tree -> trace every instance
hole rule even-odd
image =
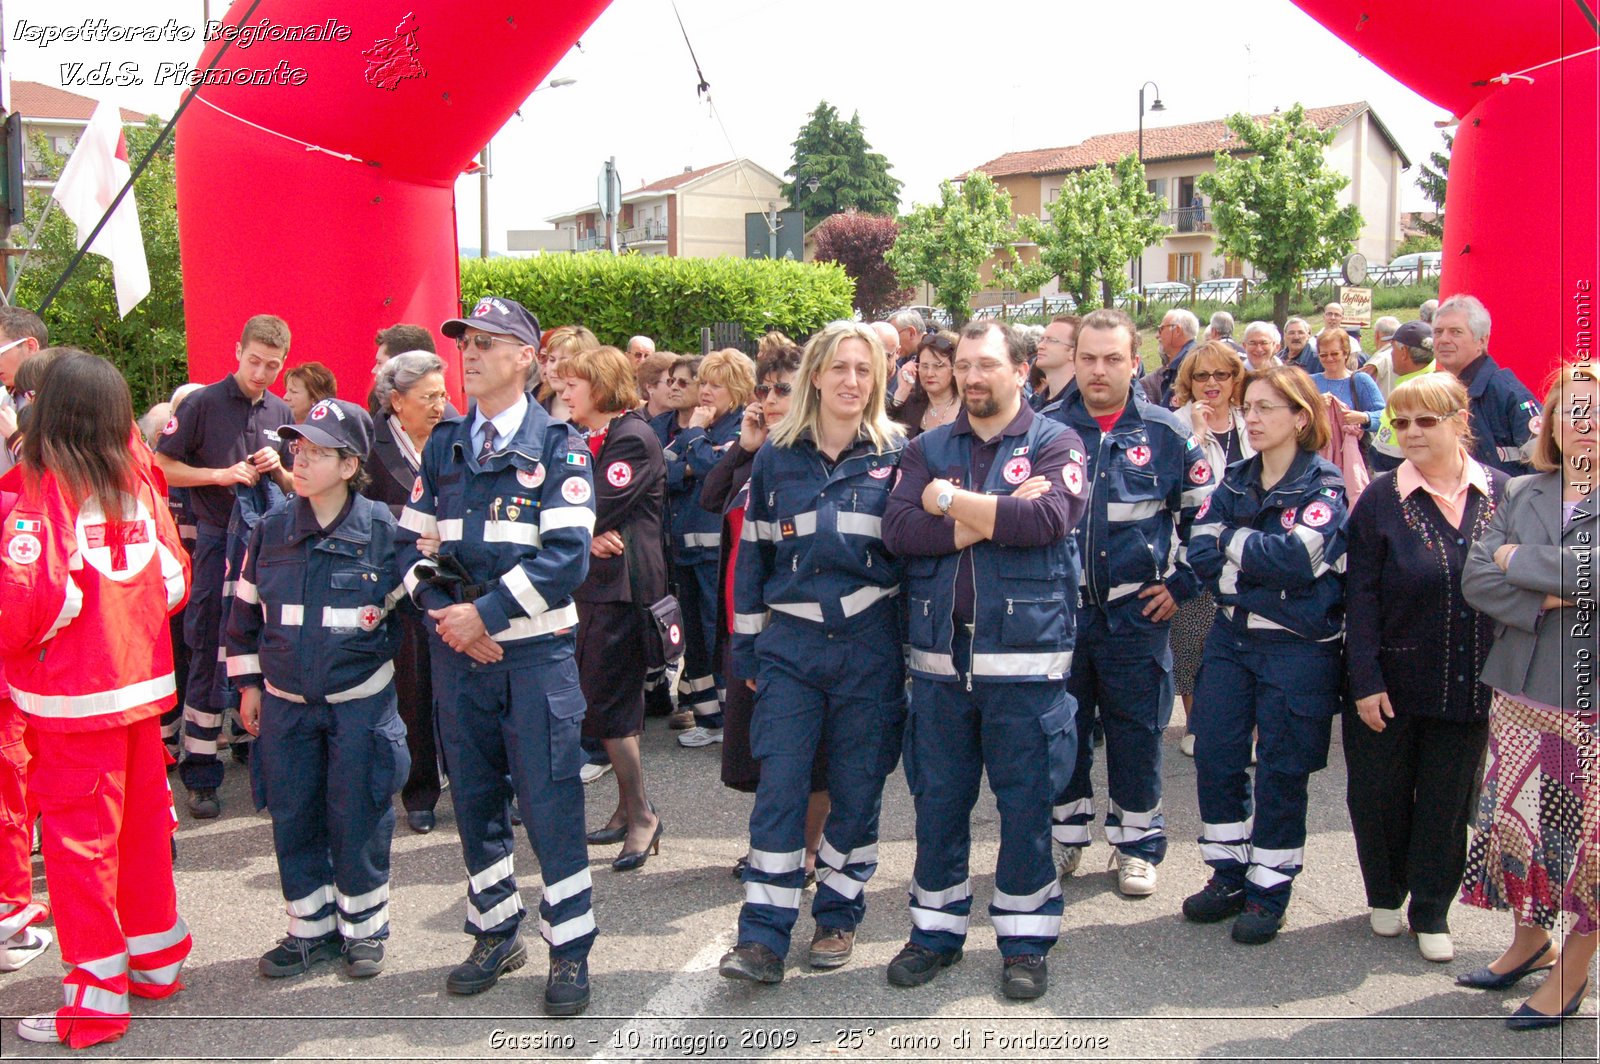
[[[901,285],[895,272],[884,259],[894,244],[899,232],[899,224],[892,218],[869,216],[848,210],[824,221],[814,232],[816,262],[837,262],[855,282],[854,307],[867,321],[880,318],[909,299],[910,289]]]
[[[1450,154],[1453,150],[1453,135],[1446,131],[1441,131],[1444,151],[1436,150],[1430,153],[1428,162],[1421,165],[1417,185],[1435,206],[1436,219],[1432,221],[1418,218],[1417,226],[1424,234],[1435,237],[1442,237],[1444,225],[1446,195],[1450,158]]]
[[[1001,271],[1011,266],[1014,257],[1009,246],[1015,238],[1010,193],[996,186],[986,173],[973,171],[959,189],[949,180],[941,182],[939,203],[918,205],[900,224],[900,233],[887,258],[903,283],[910,285],[925,281],[935,289],[935,299],[950,315],[957,328],[967,321],[971,297],[984,286],[979,270],[985,261],[998,254]]]
[[[1018,236],[1037,245],[1039,260],[1002,273],[1003,284],[1021,291],[1034,291],[1054,277],[1080,310],[1114,305],[1115,299],[1129,289],[1128,262],[1172,230],[1158,221],[1166,202],[1148,190],[1142,164],[1133,156],[1125,156],[1113,168],[1104,164],[1068,174],[1051,208],[1049,221],[1028,214],[1017,217]]]
[[[858,112],[847,122],[841,121],[835,108],[822,100],[800,131],[794,146],[793,162],[786,174],[791,178],[780,191],[793,208],[803,211],[808,227],[852,207],[865,215],[893,216],[897,214],[901,182],[889,174],[890,164],[884,155],[870,150]],[[808,186],[813,180],[818,184],[814,191]]]
[[[1281,328],[1287,318],[1289,298],[1305,269],[1327,267],[1351,250],[1363,220],[1355,205],[1338,207],[1337,195],[1350,181],[1326,165],[1321,151],[1334,138],[1334,131],[1322,131],[1306,120],[1303,105],[1298,105],[1259,124],[1249,114],[1235,114],[1226,121],[1245,154],[1217,151],[1215,173],[1199,175],[1195,185],[1211,202],[1210,212],[1218,234],[1218,253],[1249,260],[1266,277],[1259,287],[1274,294],[1274,317]]]
[[[151,291],[123,320],[118,314],[110,260],[92,253],[87,254],[44,314],[52,344],[76,347],[106,357],[116,365],[128,381],[137,413],[169,397],[174,388],[188,379],[172,141],[168,140],[135,184],[134,190],[151,281]],[[77,249],[76,227],[61,211],[51,210],[20,275],[14,300],[20,306],[37,307],[56,282]],[[126,129],[130,162],[137,166],[165,124],[152,116],[144,126]],[[41,136],[34,139],[29,152],[45,166],[51,178],[58,176],[65,161]],[[19,239],[30,233],[49,203],[48,192],[30,191],[25,224],[16,233]]]

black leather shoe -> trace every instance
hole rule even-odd
[[[250,757],[252,743],[234,741],[230,745],[230,754],[233,762],[243,765],[248,765]]]
[[[1535,964],[1551,950],[1551,943],[1547,941],[1540,949],[1521,965],[1506,973],[1496,973],[1486,966],[1458,975],[1455,980],[1457,985],[1473,989],[1488,990],[1503,990],[1513,986],[1528,975],[1540,971],[1546,971],[1554,966],[1554,961],[1544,965]]]
[[[586,959],[565,959],[551,958],[544,996],[544,1010],[547,1015],[558,1016],[572,1016],[583,1012],[590,1003],[591,995],[589,972]]]
[[[784,976],[784,961],[766,946],[758,943],[741,943],[722,957],[719,966],[719,973],[725,978],[771,984],[781,983]]]
[[[658,824],[650,841],[644,849],[637,851],[623,851],[612,863],[613,870],[619,872],[633,870],[643,867],[650,855],[659,853],[660,841],[664,827],[664,822],[658,816]]]
[[[344,942],[343,949],[347,974],[353,978],[370,978],[380,973],[383,969],[385,950],[383,941],[376,939],[363,939]]]
[[[891,985],[906,987],[918,986],[927,983],[942,970],[960,961],[964,953],[961,948],[949,953],[941,953],[910,942],[892,959],[887,969],[887,979]]]
[[[526,950],[518,934],[488,935],[477,938],[468,959],[451,971],[446,982],[446,989],[451,993],[466,995],[475,994],[493,987],[502,974],[519,969],[526,961]]]
[[[1231,930],[1231,936],[1237,943],[1254,945],[1267,943],[1273,940],[1286,921],[1284,914],[1271,912],[1257,902],[1246,902],[1243,912],[1236,918]]]
[[[436,827],[436,814],[430,810],[415,810],[407,813],[407,823],[411,831],[418,834],[428,834]]]
[[[1245,907],[1246,893],[1243,887],[1235,885],[1214,874],[1210,881],[1201,891],[1186,898],[1182,905],[1183,915],[1192,922],[1207,923],[1217,922],[1239,914]]]
[[[1519,1031],[1543,1029],[1560,1026],[1565,1018],[1575,1014],[1582,1002],[1587,990],[1588,984],[1587,980],[1575,993],[1560,1014],[1556,1015],[1545,1014],[1533,1009],[1525,1001],[1506,1021],[1506,1025],[1510,1030]]]
[[[276,946],[261,957],[258,963],[258,970],[261,975],[270,978],[282,978],[304,973],[315,965],[339,957],[342,949],[342,940],[339,934],[335,933],[321,938],[302,938],[288,935]]]
[[[215,789],[201,789],[190,792],[187,801],[187,806],[192,818],[198,820],[214,819],[220,816],[221,807]]]
[[[1015,1000],[1030,1000],[1042,996],[1048,988],[1048,976],[1046,958],[1042,955],[1022,955],[1005,959],[1002,976],[1002,990],[1005,997]]]
[[[598,846],[616,844],[622,842],[625,838],[628,826],[624,824],[616,827],[607,827],[587,832],[586,837],[587,844],[591,846]]]

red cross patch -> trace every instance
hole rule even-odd
[[[1190,468],[1189,478],[1193,484],[1202,485],[1208,483],[1211,478],[1211,471],[1208,462],[1204,460],[1199,460]]]
[[[669,625],[668,635],[670,643],[675,646],[682,641],[682,635],[680,627],[676,624]]]
[[[322,403],[318,403],[316,407],[310,412],[310,417],[312,421],[320,420],[326,416],[328,412],[328,407]]]
[[[1151,459],[1151,451],[1147,446],[1139,445],[1129,449],[1126,453],[1128,458],[1134,465],[1142,467],[1148,464]]]
[[[528,488],[538,488],[545,480],[545,470],[542,462],[536,462],[532,471],[518,470],[516,474],[516,479],[521,486]]]
[[[1333,518],[1333,511],[1328,505],[1320,501],[1315,501],[1305,508],[1303,515],[1304,523],[1316,529],[1325,525]]]
[[[369,605],[361,608],[358,614],[358,623],[362,630],[370,632],[374,630],[382,619],[381,611],[375,605]]]
[[[1287,530],[1292,529],[1295,524],[1298,511],[1292,507],[1284,510],[1280,519],[1283,528]]]
[[[410,501],[413,503],[420,501],[424,492],[423,481],[419,475],[415,480],[410,496]]]
[[[128,545],[149,543],[148,530],[143,523],[119,522],[114,525],[100,524],[85,527],[85,544],[89,549],[109,548],[113,572],[123,572],[129,569],[127,550]]]
[[[577,505],[587,502],[592,495],[589,483],[580,478],[574,477],[563,482],[561,492],[562,496],[569,504]]]
[[[1026,457],[1018,457],[1007,462],[1003,469],[1003,480],[1012,485],[1019,485],[1029,478],[1031,471],[1031,463]]]
[[[175,416],[169,419],[162,431],[162,435],[172,435],[178,430],[179,424]]]
[[[11,540],[7,549],[7,554],[11,561],[20,565],[29,565],[38,559],[43,551],[39,539],[32,534],[24,533],[18,535]]]
[[[869,476],[880,480],[887,479],[894,470],[888,466],[882,466],[868,470]]]
[[[633,471],[630,464],[619,460],[608,466],[606,470],[606,479],[611,486],[620,489],[629,485],[633,477]]]
[[[1196,513],[1196,519],[1204,517],[1209,511],[1212,501],[1212,496],[1208,495],[1202,502]]]
[[[1062,474],[1063,482],[1070,492],[1075,495],[1081,495],[1084,487],[1084,472],[1082,466],[1076,463],[1069,463],[1063,469]]]

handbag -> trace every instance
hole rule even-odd
[[[651,663],[670,666],[678,662],[684,654],[685,640],[681,607],[675,596],[668,594],[646,608],[656,637],[654,641],[659,652],[659,661]]]

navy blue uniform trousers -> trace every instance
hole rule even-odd
[[[256,807],[270,810],[275,849],[291,935],[313,939],[338,931],[346,940],[387,939],[390,857],[395,815],[392,800],[410,768],[404,726],[397,713],[393,684],[377,695],[338,704],[294,702],[263,692],[260,733],[250,764]]]
[[[466,933],[475,936],[511,934],[518,928],[524,911],[513,870],[514,837],[508,805],[513,793],[540,867],[544,888],[540,906],[540,928],[554,958],[585,958],[596,935],[585,830],[583,786],[578,776],[585,759],[579,740],[585,705],[572,652],[573,636],[567,635],[567,654],[510,670],[469,669],[466,656],[434,646],[434,694],[440,738],[451,773],[451,795],[469,879]]]
[[[1248,896],[1268,911],[1280,914],[1287,908],[1294,878],[1303,866],[1309,774],[1326,767],[1333,716],[1338,712],[1342,677],[1340,641],[1318,643],[1239,636],[1219,620],[1206,640],[1195,696],[1195,756],[1203,859],[1224,879],[1247,890]],[[1252,796],[1249,769],[1253,729],[1257,733],[1255,782]]]
[[[744,877],[746,897],[739,919],[738,942],[758,942],[786,956],[803,888],[804,832],[814,760],[825,749],[831,807],[819,846],[813,915],[817,926],[854,930],[865,915],[864,887],[877,868],[878,829],[883,785],[899,758],[906,711],[903,657],[895,602],[890,600],[838,633],[777,613],[756,642],[760,673],[750,735],[751,752],[762,766],[750,823],[751,849]]]
[[[216,754],[226,708],[223,691],[225,667],[221,659],[225,579],[228,536],[224,529],[201,525],[193,554],[191,595],[184,612],[184,639],[190,650],[189,670],[183,707],[183,759],[178,769],[185,788],[192,791],[220,788],[224,769]]]
[[[1106,840],[1124,853],[1158,864],[1166,854],[1167,840],[1162,809],[1162,735],[1171,718],[1174,696],[1169,623],[1152,623],[1140,614],[1148,600],[1136,599],[1107,609],[1091,605],[1077,611],[1077,642],[1067,687],[1076,702],[1076,735],[1088,735],[1097,714],[1104,728],[1109,797],[1105,823]],[[1053,812],[1055,841],[1071,846],[1087,846],[1093,817],[1092,767],[1094,743],[1078,743],[1073,773]]]

